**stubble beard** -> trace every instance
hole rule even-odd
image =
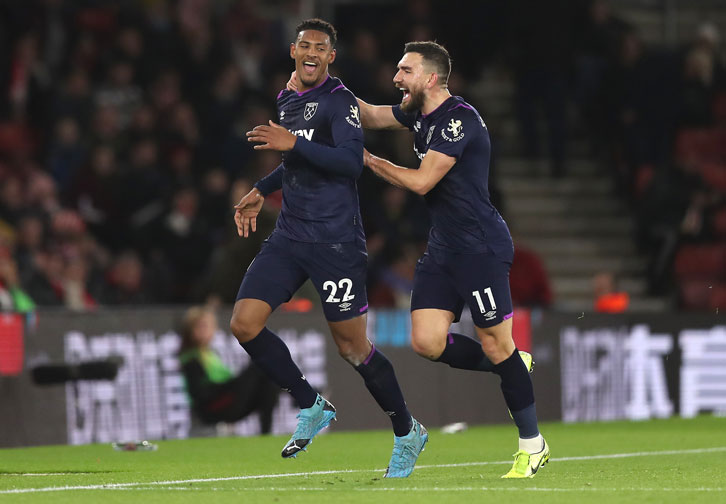
[[[409,88],[409,99],[407,103],[401,103],[401,110],[406,113],[413,113],[423,108],[424,102],[424,95],[423,91],[417,90],[413,90]]]

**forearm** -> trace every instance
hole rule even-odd
[[[282,188],[282,184],[284,171],[284,165],[280,164],[277,168],[254,184],[254,187],[257,188],[264,197]]]
[[[425,194],[419,171],[397,165],[385,159],[370,154],[366,156],[366,164],[374,173],[393,185],[410,190],[418,194]]]
[[[294,152],[302,156],[317,167],[326,172],[333,174],[356,178],[361,174],[363,166],[363,146],[361,141],[352,141],[344,142],[335,147],[328,146],[309,141],[303,138],[298,138],[293,149]]]
[[[392,110],[392,106],[388,105],[375,105],[369,104],[357,97],[360,111],[361,124],[364,129],[372,129],[376,130],[383,129],[405,129],[405,126],[400,123],[394,116]]]

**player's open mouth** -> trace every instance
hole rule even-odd
[[[403,102],[407,101],[410,97],[410,92],[408,89],[404,88],[399,88],[403,93],[402,102]]]
[[[304,62],[303,64],[303,68],[306,74],[312,74],[317,70],[318,64],[311,62]]]

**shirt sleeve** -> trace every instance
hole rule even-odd
[[[254,187],[256,187],[264,197],[282,188],[284,169],[284,164],[280,164],[277,168],[254,184]]]
[[[392,105],[392,111],[395,118],[399,122],[406,127],[412,132],[415,121],[415,114],[408,114],[401,110],[400,104]]]
[[[458,160],[463,152],[469,140],[475,136],[478,132],[477,128],[482,128],[479,124],[472,119],[471,114],[467,114],[456,111],[449,113],[437,122],[428,150],[434,150],[455,158]]]
[[[329,173],[357,178],[363,170],[363,134],[360,120],[358,104],[354,96],[348,90],[341,90],[330,112],[330,124],[333,147],[313,142],[299,136],[292,151],[302,156],[319,168]]]

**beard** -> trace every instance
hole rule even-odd
[[[312,75],[307,75],[299,73],[298,72],[298,77],[302,84],[307,87],[311,87],[315,85],[316,84],[319,77],[319,75],[316,71],[316,73]]]
[[[419,110],[423,107],[424,103],[424,92],[420,90],[409,89],[409,99],[407,103],[401,103],[401,110],[406,113],[410,113],[415,112]]]

